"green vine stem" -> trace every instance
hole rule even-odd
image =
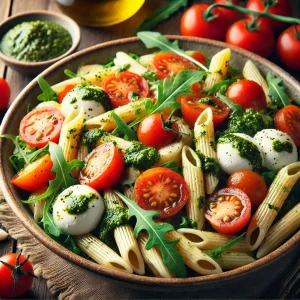
[[[227,3],[229,4],[219,4],[217,3],[210,6],[208,8],[204,13],[203,16],[204,20],[210,21],[208,20],[212,19],[213,11],[213,9],[218,7],[237,11],[245,14],[249,14],[254,16],[257,17],[267,17],[278,21],[295,24],[300,24],[300,19],[298,18],[283,16],[270,13],[269,10],[270,6],[268,5],[266,6],[266,10],[263,12],[259,12],[255,11],[239,6],[234,5],[230,2]]]
[[[295,31],[296,35],[295,35],[297,40],[300,40],[300,32],[297,27],[297,25],[294,25],[295,29]]]

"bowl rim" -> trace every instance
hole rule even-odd
[[[127,284],[141,284],[143,287],[156,285],[161,288],[170,287],[182,289],[183,288],[199,288],[208,284],[219,283],[225,283],[230,280],[252,273],[271,264],[276,260],[292,251],[293,248],[300,244],[300,231],[291,237],[291,238],[278,248],[264,257],[252,263],[239,268],[221,273],[194,277],[182,278],[160,278],[130,274],[105,267],[79,256],[62,246],[51,238],[25,213],[18,200],[15,199],[7,181],[5,181],[5,171],[0,167],[0,186],[6,200],[9,205],[18,218],[29,232],[51,251],[70,262],[111,279],[118,280]],[[257,55],[234,46],[229,45],[223,42],[215,41],[206,39],[173,35],[165,35],[168,39],[186,42],[191,42],[202,43],[223,48],[229,48],[235,53],[261,63],[270,69],[274,69],[284,75],[291,85],[297,89],[300,89],[298,81],[285,71],[273,63]],[[87,48],[69,56],[55,63],[40,74],[40,76],[45,76],[55,72],[56,68],[73,59],[84,55],[91,52],[96,51],[116,45],[122,45],[130,43],[135,43],[140,40],[136,37],[116,40],[100,44]],[[0,130],[0,134],[4,133],[9,119],[17,108],[24,95],[27,94],[37,83],[34,78],[23,90],[17,97],[4,117]],[[0,160],[2,155],[2,146],[0,148]]]
[[[11,57],[6,55],[0,50],[0,57],[4,62],[6,61],[10,64],[20,67],[41,67],[45,65],[52,64],[74,52],[78,46],[81,38],[80,29],[79,25],[71,18],[63,14],[55,12],[43,10],[32,10],[25,12],[19,13],[9,17],[0,23],[0,29],[3,25],[8,24],[12,21],[24,16],[37,15],[44,15],[52,17],[56,17],[61,19],[71,24],[70,29],[68,25],[68,28],[61,26],[68,31],[72,39],[72,46],[68,50],[68,51],[57,57],[49,60],[38,62],[32,62],[20,61]],[[53,19],[52,22],[57,24]],[[72,35],[70,31],[71,31],[72,29]],[[13,27],[10,28],[9,30]]]

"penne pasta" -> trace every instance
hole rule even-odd
[[[93,75],[100,73],[98,72],[103,72],[105,68],[104,67],[103,65],[97,64],[91,64],[93,65],[88,65],[80,66],[77,71],[77,76],[82,77],[80,76]]]
[[[177,120],[176,123],[178,126],[179,138],[181,142],[185,145],[191,146],[193,143],[193,134],[189,126],[184,120],[179,118],[173,117],[172,119],[173,121],[173,118]]]
[[[73,237],[76,243],[80,249],[95,261],[101,265],[116,270],[128,273],[133,273],[132,269],[128,263],[110,248],[92,234],[88,233],[88,234],[79,235]]]
[[[83,162],[86,158],[88,154],[88,149],[85,145],[81,144],[80,145],[78,149],[78,153],[77,158],[79,160],[83,160]]]
[[[134,187],[132,186],[126,185],[125,184],[123,188],[124,194],[125,196],[130,199],[134,201],[136,201],[134,194]]]
[[[147,69],[140,64],[135,60],[127,54],[124,52],[117,52],[116,55],[116,59],[115,57],[114,62],[116,66],[120,66],[128,64],[130,65],[128,69],[128,71],[141,75],[147,71]]]
[[[172,161],[177,162],[175,163],[180,164],[181,162],[181,153],[183,146],[184,146],[182,141],[180,141],[171,144],[160,149],[158,150],[160,157],[158,161],[153,167],[160,166],[165,163]]]
[[[214,160],[216,165],[218,164],[217,160],[217,156],[216,152],[212,146],[215,140],[214,134],[213,115],[211,108],[207,108],[202,112],[198,118],[195,123],[194,129],[194,133],[195,147],[196,151],[209,158]],[[212,194],[217,186],[219,180],[217,174],[211,173],[206,172],[204,176],[205,180],[205,188],[206,194]]]
[[[205,220],[204,215],[205,196],[204,179],[202,169],[201,162],[197,154],[188,146],[184,146],[182,152],[182,158],[183,176],[190,189],[190,196],[188,201],[186,205],[187,215],[191,221],[193,227],[198,229],[202,229]]]
[[[249,224],[246,236],[246,240],[251,250],[257,249],[260,245],[265,237],[267,232],[271,226],[274,220],[282,206],[289,193],[297,181],[300,177],[300,162],[296,162],[289,165],[281,169],[270,187],[267,195],[264,201],[260,205],[251,220]]]
[[[44,200],[38,201],[31,203],[28,204],[31,211],[32,211],[33,215],[35,221],[38,222],[42,219],[43,215],[43,212],[46,201],[46,199]],[[30,196],[29,196],[28,200],[31,200],[41,195],[47,190],[47,186],[45,186],[43,187],[38,189],[38,190],[31,192]]]
[[[260,246],[257,253],[257,258],[260,258],[268,254],[274,250],[278,247],[289,237],[295,232],[300,229],[300,203],[299,203],[292,209],[281,219],[269,229],[264,240]]]

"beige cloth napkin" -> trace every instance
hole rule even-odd
[[[206,290],[183,292],[179,292],[169,288],[166,293],[158,291],[155,286],[149,291],[144,291],[123,286],[120,282],[108,279],[86,270],[76,265],[69,262],[53,253],[30,234],[18,220],[10,208],[4,201],[0,191],[0,223],[4,225],[12,237],[18,240],[18,247],[22,250],[24,255],[30,255],[30,259],[34,267],[35,274],[46,279],[51,293],[61,299],[95,299],[99,300],[122,299],[230,299],[254,299],[261,298],[268,290],[272,285],[275,279],[293,263],[293,258],[297,257],[297,252],[292,253],[278,262],[245,277],[237,279],[230,283],[226,281],[222,287],[211,288]]]

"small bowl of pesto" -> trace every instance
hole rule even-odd
[[[18,71],[27,73],[32,75],[36,75],[54,63],[74,52],[78,46],[80,39],[80,30],[78,25],[70,18],[64,15],[52,12],[44,11],[32,11],[12,16],[0,24],[0,58],[10,67]]]

